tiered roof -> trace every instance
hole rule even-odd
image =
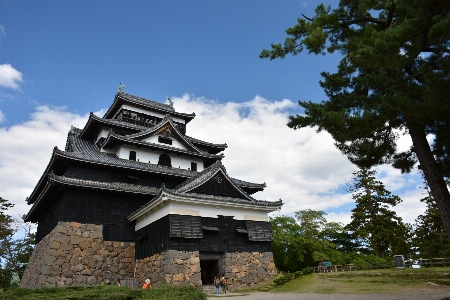
[[[157,112],[164,114],[162,115],[168,114],[183,119],[187,123],[195,117],[195,113],[189,114],[182,113],[176,112],[174,108],[170,105],[165,104],[146,99],[121,92],[116,94],[113,104],[111,106],[105,114],[103,118],[109,119],[113,119],[115,115],[119,112],[120,108],[123,104],[128,104],[132,106],[154,111]]]
[[[184,135],[177,128],[173,122],[171,116],[185,119],[186,123],[193,119],[195,114],[176,113],[172,106],[121,93],[117,93],[114,102],[103,118],[98,117],[91,113],[88,121],[83,129],[72,128],[68,135],[64,151],[55,147],[50,160],[42,176],[27,201],[32,207],[25,219],[27,221],[35,219],[34,215],[38,208],[53,189],[58,186],[67,186],[144,195],[149,195],[153,200],[163,193],[175,196],[231,203],[237,203],[262,207],[275,207],[283,205],[281,201],[273,202],[256,200],[248,194],[263,190],[267,184],[252,183],[229,177],[224,166],[220,161],[224,155],[215,155],[226,148],[227,144],[213,144]],[[99,146],[95,144],[94,133],[101,127],[107,127],[111,128],[107,137],[100,146],[106,146],[114,143],[129,144],[172,152],[183,155],[188,155],[216,162],[201,172],[163,166],[119,158],[116,154],[100,152]],[[76,162],[102,167],[110,167],[128,170],[137,170],[143,172],[184,179],[186,180],[174,189],[160,188],[117,182],[105,182],[70,178],[65,176],[56,175],[52,172],[61,169],[62,164],[70,164]],[[141,126],[114,119],[114,115],[122,104],[127,104],[166,113],[162,121],[150,127]],[[219,173],[240,196],[239,198],[225,197],[215,195],[197,194],[194,190],[203,184]],[[170,128],[173,135],[188,148],[182,149],[143,141],[142,139],[155,134],[166,126]],[[113,129],[124,129],[133,133],[124,136],[115,133]],[[208,152],[203,151],[196,146],[207,148]]]

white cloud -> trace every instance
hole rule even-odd
[[[0,40],[1,42],[2,38],[6,36],[6,31],[4,27],[5,26],[0,25]]]
[[[4,122],[5,120],[6,122],[6,117],[0,109],[0,123]]]
[[[286,126],[288,119],[288,109],[297,108],[291,100],[269,101],[259,96],[249,101],[241,103],[220,103],[202,98],[185,95],[181,97],[172,97],[176,111],[188,113],[195,112],[197,117],[187,125],[187,134],[206,141],[228,144],[223,162],[230,176],[243,180],[267,184],[265,191],[254,194],[255,199],[275,201],[281,198],[285,204],[280,213],[290,214],[301,209],[323,210],[328,212],[327,220],[348,223],[350,219],[350,213],[341,207],[353,203],[351,195],[342,194],[342,185],[351,178],[351,173],[355,168],[334,146],[332,137],[325,132],[319,133],[307,128],[295,131]],[[0,196],[16,204],[11,214],[15,216],[27,213],[29,209],[24,199],[29,195],[36,184],[50,159],[53,147],[64,148],[67,133],[71,125],[82,128],[88,117],[71,113],[62,108],[55,108],[43,106],[36,109],[27,122],[9,127],[0,127],[0,139],[2,143],[0,150]],[[414,220],[416,216],[424,211],[424,206],[420,203],[416,188],[412,188],[399,195],[405,200],[398,208],[398,214],[408,220]],[[403,175],[389,167],[384,167],[382,175],[391,182],[399,182],[391,187],[418,186],[416,181],[413,186]],[[103,115],[104,109],[93,107],[99,115]]]
[[[64,108],[53,108],[45,106],[41,106],[32,114],[27,122],[8,127],[0,127],[0,139],[2,143],[0,150],[0,197],[8,200],[15,204],[15,207],[8,213],[14,217],[20,216],[27,213],[29,208],[25,201],[26,197],[30,195],[48,163],[54,146],[64,149],[67,135],[71,125],[83,127],[87,120],[87,116],[81,116],[67,112]]]
[[[20,89],[20,85],[23,81],[23,77],[22,73],[13,68],[10,64],[1,64],[0,67],[0,87],[15,89],[17,90]]]

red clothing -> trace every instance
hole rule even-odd
[[[143,284],[142,289],[152,288],[152,284],[150,283],[144,283],[144,286]]]

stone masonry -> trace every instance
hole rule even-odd
[[[91,285],[102,284],[107,279],[113,281],[129,278],[136,278],[139,283],[143,283],[146,278],[151,279],[154,284],[161,283],[170,283],[178,285],[189,285],[202,286],[199,251],[186,252],[170,250],[134,262],[134,243],[128,242],[111,242],[103,241],[102,225],[59,222],[57,226],[44,238],[36,245],[19,286],[29,288]],[[221,263],[223,272],[228,279],[229,290],[244,287],[251,286],[274,277],[276,272],[272,253],[245,252],[237,253],[224,253]]]
[[[251,286],[273,278],[276,274],[276,270],[272,252],[261,253],[257,252],[238,252],[234,253],[225,253],[222,263],[225,275],[228,279],[228,283],[230,290]]]
[[[133,277],[134,267],[134,243],[120,242],[103,242],[102,225],[59,222],[57,226],[43,239],[36,245],[19,286],[28,288],[51,287],[101,284],[107,279],[114,281],[118,279]]]
[[[188,252],[181,252],[174,250],[170,250],[138,261],[136,271],[136,276],[139,282],[143,282],[147,278],[151,279],[153,283],[170,283],[180,285],[186,285],[191,284],[197,286],[202,286],[199,253],[198,251]],[[255,252],[251,253],[245,252],[239,253],[225,253],[222,260],[223,272],[228,279],[228,286],[230,290],[245,287],[252,286],[263,281],[271,279],[276,275],[276,271],[272,253],[270,252],[263,253]]]
[[[198,251],[188,252],[181,252],[174,250],[168,250],[168,251],[142,259],[137,261],[136,276],[139,282],[143,282],[147,278],[151,279],[152,283],[170,283],[178,285],[190,285],[200,286],[202,285],[201,278],[199,253]]]

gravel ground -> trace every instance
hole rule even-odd
[[[450,300],[450,288],[444,287],[446,288],[431,288],[426,290],[408,294],[389,295],[389,294],[322,294],[310,293],[281,293],[257,292],[249,294],[241,295],[225,294],[227,295],[213,296],[209,297],[209,299],[218,298],[225,298],[228,300],[236,299],[234,300]]]

